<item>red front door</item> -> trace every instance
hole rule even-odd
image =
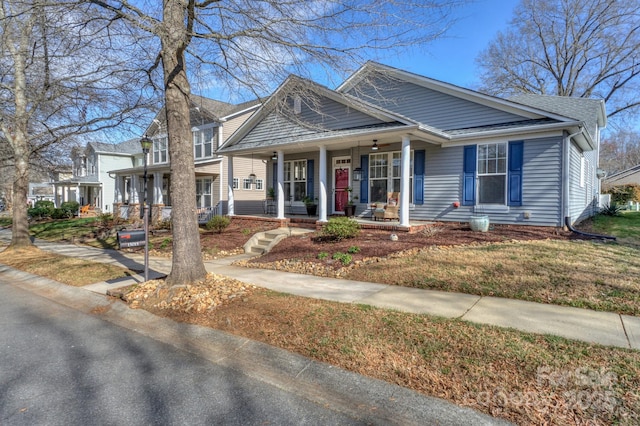
[[[349,185],[349,169],[335,169],[335,187],[335,211],[343,211],[348,201],[348,193],[346,189]]]

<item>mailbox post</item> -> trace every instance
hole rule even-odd
[[[149,247],[148,240],[149,218],[149,214],[147,200],[147,157],[153,143],[151,139],[144,135],[140,142],[142,148],[144,165],[143,174],[143,183],[144,187],[143,189],[144,195],[143,200],[143,204],[140,210],[141,217],[144,217],[143,221],[144,225],[144,276],[145,282],[149,280]]]

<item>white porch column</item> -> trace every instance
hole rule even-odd
[[[327,150],[325,145],[320,146],[319,167],[319,219],[317,219],[321,222],[327,222],[327,180]]]
[[[122,203],[124,198],[124,176],[117,175],[115,178],[115,188],[114,199],[115,203]]]
[[[216,213],[215,214],[222,216],[223,214],[223,203],[224,186],[223,182],[224,164],[224,158],[220,161],[219,166],[219,175],[218,179],[219,183],[219,192],[218,190],[219,196],[218,209]]]
[[[285,198],[283,180],[284,182],[284,155],[282,150],[277,150],[277,181],[276,185],[277,211],[277,219],[285,219]]]
[[[131,177],[130,196],[130,204],[135,204],[139,203],[139,177],[135,174],[134,173]]]
[[[233,175],[233,156],[228,156],[228,168],[227,172],[228,178],[227,190],[228,196],[228,213],[227,211],[228,216],[235,216],[234,209],[234,201],[233,180],[234,176]]]
[[[410,140],[408,135],[402,136],[401,167],[401,176],[400,189],[401,193],[400,198],[399,225],[405,227],[409,227],[409,203],[411,186],[410,188]]]
[[[154,184],[153,191],[153,197],[150,204],[164,204],[163,196],[162,192],[163,176],[163,172],[153,172],[153,180]]]

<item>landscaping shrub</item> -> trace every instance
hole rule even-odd
[[[630,201],[640,201],[640,185],[636,184],[627,184],[625,185],[620,185],[612,187],[603,192],[611,194],[611,202],[618,204],[626,204]]]
[[[76,215],[79,211],[80,206],[78,202],[74,201],[66,201],[68,202],[63,202],[60,206],[59,210],[61,210],[62,215],[66,218],[70,218]]]
[[[205,225],[205,229],[216,231],[214,232],[220,233],[231,224],[231,219],[227,216],[222,216],[216,215],[211,218]]]
[[[50,201],[44,200],[39,200],[35,202],[35,203],[33,208],[28,209],[27,213],[31,218],[36,219],[43,219],[52,217],[54,213],[55,208],[54,207],[54,203]]]
[[[612,203],[605,206],[604,207],[599,213],[605,216],[620,216],[623,209],[623,207],[618,205],[614,202],[612,202]]]
[[[354,238],[360,233],[360,225],[356,221],[346,217],[338,217],[334,218],[331,218],[324,227],[322,233],[329,239],[337,241],[350,238]]]

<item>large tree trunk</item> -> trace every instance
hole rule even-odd
[[[28,153],[24,136],[18,136],[13,140],[16,146],[15,153],[15,170],[12,195],[13,199],[13,206],[12,217],[13,221],[12,228],[12,239],[10,247],[15,248],[31,246],[32,242],[29,235],[27,209],[27,197],[29,180],[28,159]]]
[[[187,37],[185,25],[186,2],[178,0],[164,0],[164,30],[162,36],[162,54],[165,88],[165,104],[167,122],[171,180],[173,248],[172,269],[166,281],[171,285],[185,284],[203,279],[206,275],[206,270],[202,259],[200,239],[196,210],[195,172],[191,132],[189,104],[190,86],[187,78],[184,52],[187,42]]]

